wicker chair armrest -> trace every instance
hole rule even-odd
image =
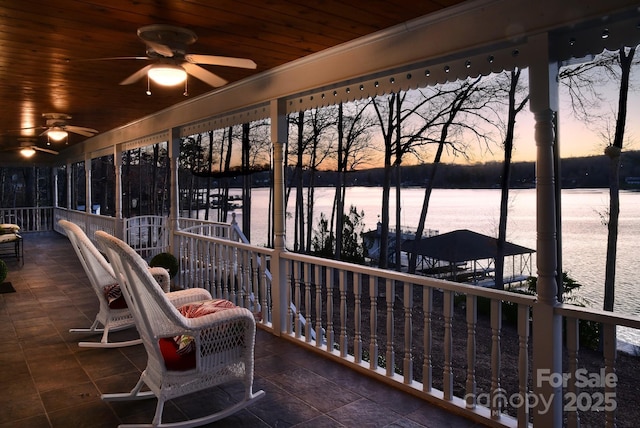
[[[197,318],[186,320],[192,325],[195,341],[197,365],[201,371],[227,364],[232,361],[242,361],[246,368],[253,358],[255,342],[255,321],[250,311],[244,308],[234,308]]]
[[[221,325],[234,323],[241,321],[255,325],[255,320],[251,312],[245,308],[236,307],[238,308],[228,309],[214,313],[195,318],[183,318],[185,328],[194,332],[217,327]]]
[[[210,300],[212,298],[210,293],[206,290],[201,288],[193,288],[170,292],[166,296],[173,306],[178,307],[189,303],[206,300]]]
[[[170,279],[168,271],[162,267],[149,267],[149,271],[156,281],[165,292],[169,292],[170,288]]]

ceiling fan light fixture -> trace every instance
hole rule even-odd
[[[25,147],[20,150],[21,155],[26,158],[29,158],[33,156],[36,152],[33,148],[29,147]]]
[[[61,141],[68,136],[68,133],[64,130],[56,127],[51,129],[47,132],[48,137],[57,142]]]
[[[183,83],[187,78],[187,73],[181,66],[170,64],[156,64],[148,70],[148,77],[159,85],[166,86],[174,86]]]

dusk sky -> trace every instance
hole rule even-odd
[[[560,133],[560,153],[562,158],[598,155],[602,155],[606,145],[601,136],[602,131],[606,126],[606,120],[597,121],[587,125],[575,119],[571,110],[568,97],[561,86],[559,123]],[[532,113],[527,108],[518,115],[516,130],[516,139],[514,146],[513,161],[534,161],[536,156],[536,148],[533,135],[534,131],[534,122]],[[632,86],[629,92],[627,117],[625,134],[626,138],[623,145],[623,150],[640,150],[640,83],[636,77],[635,81],[632,71]],[[608,115],[611,136],[614,132],[618,98],[618,87],[612,84],[600,90],[607,99],[602,101],[600,111]],[[492,160],[489,154],[482,155],[477,150],[470,162],[484,162]],[[497,148],[494,152],[494,160],[502,161],[503,155]],[[446,162],[464,163],[463,159],[446,158]]]

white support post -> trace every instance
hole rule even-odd
[[[114,146],[114,170],[115,184],[114,189],[115,195],[114,199],[115,203],[115,236],[125,241],[124,232],[122,205],[122,170],[123,158],[122,145],[119,144]]]
[[[167,152],[169,157],[170,171],[170,195],[169,232],[169,250],[177,257],[176,249],[174,245],[174,232],[179,229],[180,204],[179,191],[179,167],[180,145],[181,140],[179,128],[173,128],[170,133],[170,137],[168,143]]]
[[[562,409],[562,386],[553,381],[556,374],[562,374],[562,332],[561,317],[554,313],[554,308],[557,304],[557,248],[555,187],[554,168],[555,159],[554,142],[554,122],[558,109],[558,67],[549,56],[550,47],[548,34],[542,34],[530,40],[534,48],[533,58],[529,72],[530,86],[530,106],[535,118],[535,138],[537,149],[536,171],[537,259],[537,289],[538,299],[533,308],[533,380],[534,394],[549,406],[540,405],[532,409],[534,426],[555,427],[562,427],[563,418]]]
[[[273,192],[274,198],[273,205],[274,245],[275,251],[271,266],[272,270],[273,329],[276,335],[286,331],[287,326],[286,322],[288,310],[285,261],[279,256],[286,251],[285,217],[286,211],[285,203],[284,158],[284,147],[288,137],[288,127],[286,109],[286,104],[284,99],[271,100],[270,110],[271,122],[271,140],[273,148]]]
[[[85,173],[85,212],[91,214],[92,200],[91,201],[92,194],[91,190],[92,184],[92,163],[90,153],[85,153],[84,165]]]
[[[66,202],[66,207],[68,210],[72,209],[72,176],[73,178],[72,169],[72,164],[67,162],[66,167]]]
[[[52,173],[51,171],[52,176],[53,190],[53,206],[57,209],[59,205],[58,196],[58,189],[59,183],[58,178],[59,166],[58,168],[57,166],[52,168]]]

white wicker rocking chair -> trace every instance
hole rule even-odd
[[[147,365],[135,387],[128,393],[101,395],[104,400],[122,401],[156,397],[158,401],[152,423],[147,425],[121,425],[121,427],[145,426],[158,427],[192,427],[207,424],[226,417],[242,409],[265,395],[264,391],[253,392],[255,329],[255,320],[249,309],[236,307],[195,318],[187,318],[183,316],[156,284],[149,272],[143,259],[124,242],[102,231],[98,231],[95,236],[99,244],[105,251],[113,266],[148,355]],[[233,381],[240,381],[244,387],[244,398],[237,403],[207,416],[180,422],[161,423],[165,401]],[[193,350],[190,362],[179,367],[166,368],[170,363],[164,343],[169,340],[173,343],[175,337],[188,337],[192,339]],[[141,391],[145,384],[150,391]]]
[[[109,332],[135,327],[134,321],[128,308],[124,304],[110,305],[103,288],[118,283],[112,267],[79,226],[66,220],[59,220],[59,224],[65,231],[90,281],[92,287],[98,298],[99,304],[99,310],[93,323],[89,328],[75,328],[68,331],[75,333],[102,333],[101,342],[92,342],[80,341],[78,346],[87,347],[112,348],[136,345],[143,341],[139,338],[132,340],[116,342],[109,342]],[[176,304],[185,304],[183,302],[206,299],[208,294],[205,290],[197,290],[193,289],[169,293],[170,300]],[[149,269],[155,279],[165,291],[169,290],[170,279],[168,274],[164,268],[158,267]],[[119,299],[122,304],[125,300]]]

